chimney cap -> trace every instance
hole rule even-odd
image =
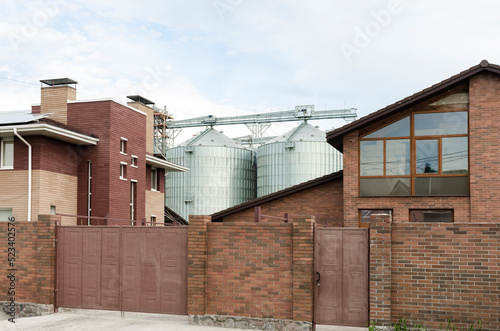
[[[40,80],[41,83],[50,86],[62,86],[71,84],[75,84],[75,88],[78,82],[73,80],[69,78],[60,78],[56,79],[52,79]]]
[[[143,104],[148,105],[155,104],[154,102],[143,97],[139,95],[131,95],[126,97],[132,100],[132,101],[139,102]]]

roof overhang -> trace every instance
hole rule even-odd
[[[379,110],[361,118],[342,127],[327,133],[326,138],[328,143],[343,153],[343,137],[347,134],[371,124],[375,123],[404,109],[415,105],[423,101],[446,91],[464,82],[470,78],[482,72],[488,72],[500,75],[500,66],[489,63],[484,59],[480,64],[472,67],[460,73],[430,87],[414,94],[393,104]]]
[[[229,208],[213,214],[211,216],[213,222],[220,222],[223,218],[239,212],[247,210],[261,205],[290,195],[335,180],[343,179],[343,170],[333,173],[290,187],[249,201]]]
[[[147,154],[146,157],[146,164],[159,168],[165,169],[165,171],[170,172],[185,172],[189,170],[190,169],[179,165],[160,158]]]
[[[52,125],[43,123],[34,123],[36,124],[14,125],[0,126],[0,137],[11,136],[14,134],[14,128],[16,128],[18,133],[24,136],[35,136],[37,135],[49,137],[54,139],[78,145],[96,145],[100,139],[86,135]]]

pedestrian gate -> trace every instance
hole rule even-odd
[[[355,326],[366,326],[368,322],[368,229],[316,227],[315,232],[314,265],[315,278],[314,303],[315,323],[320,324]]]
[[[118,226],[93,226],[89,227],[75,226],[59,226],[57,232],[58,240],[57,251],[56,307],[114,310],[140,312],[176,314],[187,314],[187,227],[182,226],[162,227]]]

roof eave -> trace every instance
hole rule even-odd
[[[290,187],[247,202],[240,204],[219,212],[212,214],[212,222],[220,220],[226,217],[231,215],[263,204],[310,188],[319,185],[338,179],[343,177],[343,172],[341,169],[340,171],[327,175]]]
[[[146,164],[156,167],[165,169],[165,171],[170,172],[185,172],[189,170],[190,169],[166,160],[163,160],[154,156],[147,154],[146,157]]]
[[[94,137],[89,136],[69,130],[48,124],[40,123],[35,124],[15,125],[4,126],[0,126],[0,136],[4,136],[8,134],[13,134],[15,127],[19,134],[27,136],[34,136],[36,135],[45,136],[77,145],[97,145],[99,139]]]
[[[342,127],[327,133],[326,138],[328,143],[341,152],[343,152],[343,136],[355,130],[381,120],[404,108],[410,107],[460,84],[474,76],[484,71],[488,71],[496,74],[500,74],[500,67],[495,65],[491,65],[486,61],[483,60],[480,64],[472,67],[450,78],[412,95],[395,103],[359,119]]]

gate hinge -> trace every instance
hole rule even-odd
[[[54,288],[54,294],[57,294],[58,290],[57,288]]]
[[[55,247],[58,243],[58,239],[54,239],[54,245]]]

